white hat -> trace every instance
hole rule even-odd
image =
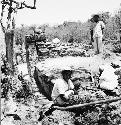
[[[62,71],[67,70],[67,71],[71,71],[72,69],[70,67],[66,66],[67,67],[62,67]]]
[[[40,33],[42,33],[42,30],[38,28],[37,29],[36,27],[35,32]]]
[[[57,38],[53,39],[52,42],[56,44],[56,43],[60,43],[60,40]]]

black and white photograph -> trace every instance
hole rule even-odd
[[[1,110],[0,114],[1,118],[1,125],[121,125],[121,0],[0,0],[0,65],[1,69],[0,72],[1,86],[0,90],[1,100]]]

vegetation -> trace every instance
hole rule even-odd
[[[34,33],[36,25],[30,26],[30,27],[22,25],[20,28],[16,28],[14,33],[15,39],[15,45],[14,52],[15,56],[20,56],[20,61],[15,57],[14,57],[16,62],[14,71],[15,71],[13,76],[10,75],[11,69],[4,55],[3,56],[1,69],[2,71],[2,78],[1,93],[3,101],[2,102],[2,110],[1,112],[3,121],[7,121],[6,120],[8,114],[14,118],[13,122],[15,125],[22,124],[31,125],[35,124],[35,125],[39,124],[38,118],[42,116],[41,112],[43,112],[48,108],[44,108],[44,107],[48,100],[41,94],[38,94],[38,90],[35,81],[33,77],[31,82],[26,80],[24,80],[24,76],[22,74],[18,74],[16,64],[26,63],[25,40],[25,35],[29,35],[35,38]],[[80,56],[87,57],[92,55],[93,51],[93,46],[89,44],[91,40],[90,35],[90,20],[84,23],[80,22],[69,22],[65,21],[63,24],[56,26],[51,27],[48,25],[40,25],[39,28],[43,30],[45,33],[46,38],[50,45],[46,43],[41,42],[40,49],[40,54],[36,53],[36,49],[35,46],[29,46],[29,57],[31,72],[32,77],[33,75],[35,63],[36,64],[40,58],[40,60],[45,59],[49,57],[68,56]],[[121,125],[121,100],[113,103],[91,106],[73,110],[71,111],[67,111],[55,110],[47,116],[43,117],[41,121],[43,125],[51,125],[49,124],[56,125],[60,124],[75,125],[104,125],[104,123],[107,125]],[[121,28],[121,9],[119,9],[116,14],[112,17],[109,12],[103,12],[99,15],[106,25],[106,28],[104,32],[104,41],[105,47],[103,55],[102,53],[102,58],[106,59],[111,57],[117,54],[120,59],[121,51],[121,34],[120,36]],[[70,101],[71,105],[73,104],[77,104],[99,100],[107,98],[113,98],[116,96],[108,96],[104,97],[102,93],[97,93],[97,95],[92,98],[91,93],[95,92],[100,90],[94,85],[97,85],[98,79],[95,78],[94,84],[91,82],[89,73],[85,73],[81,72],[81,73],[75,75],[73,79],[74,84],[77,91],[77,95],[70,97]],[[8,112],[10,107],[6,102],[10,103],[9,98],[12,96],[13,101],[17,107],[14,113]],[[61,42],[60,46],[51,44],[54,38],[59,38]],[[118,74],[120,76],[119,81],[119,90],[121,96],[121,71],[119,71]],[[19,115],[19,119],[15,118],[15,114]],[[45,76],[45,83],[48,79]],[[55,71],[55,75],[59,75],[56,73]],[[17,48],[19,45],[19,49]],[[58,47],[62,47],[61,49]],[[81,94],[78,92],[82,92]]]
[[[72,43],[76,42],[77,43],[81,43],[87,41],[88,44],[90,40],[90,22],[88,19],[88,21],[84,23],[78,22],[68,22],[66,20],[63,24],[56,26],[51,27],[48,25],[40,25],[39,28],[40,28],[45,32],[46,36],[48,39],[50,41],[55,38],[57,37],[58,38],[63,42],[67,42],[71,39],[73,38]],[[121,24],[120,25],[121,19],[121,10],[119,9],[117,13],[112,17],[109,12],[103,12],[100,14],[99,14],[101,18],[105,23],[106,24],[106,28],[104,34],[104,39],[107,40],[120,40],[119,35],[120,28]],[[36,27],[36,25],[28,27],[22,25],[22,27],[18,29],[16,29],[16,42],[17,44],[20,40],[22,43],[21,37],[25,35],[26,34],[32,34],[32,30]]]

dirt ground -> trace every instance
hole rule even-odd
[[[93,107],[93,112],[91,112],[92,109],[87,111],[81,111],[84,113],[79,113],[71,112],[56,110],[49,116],[43,119],[43,121],[38,121],[40,114],[41,111],[45,111],[51,102],[45,97],[37,91],[36,90],[33,94],[34,96],[25,100],[16,101],[15,99],[11,98],[7,100],[3,98],[1,100],[1,125],[46,125],[53,124],[58,125],[56,124],[63,125],[75,125],[73,124],[82,125],[108,125],[108,123],[102,123],[106,121],[105,120],[100,122],[100,123],[95,122],[92,120],[96,117],[96,113],[98,113],[101,108],[97,106],[96,108]],[[44,73],[48,76],[50,76],[53,72],[53,74],[57,75],[55,69],[61,70],[62,69],[66,66],[68,66],[75,70],[81,71],[82,69],[86,69],[94,73],[98,72],[99,65],[106,63],[111,63],[109,62],[116,61],[121,62],[121,57],[120,55],[116,56],[116,55],[112,53],[107,59],[105,54],[96,55],[92,57],[74,57],[70,56],[53,58],[49,58],[44,61],[37,63],[36,67],[38,68]],[[111,117],[113,122],[109,125],[121,125],[121,103],[119,100],[118,102],[112,103],[110,104],[112,105],[117,109],[115,110],[110,110],[116,115]],[[84,74],[75,73],[75,77],[82,77],[84,81],[75,81],[78,83],[82,82],[82,85],[88,82],[89,84],[88,79],[86,82],[86,75]],[[34,82],[34,88],[37,88],[36,84]],[[85,121],[93,121],[93,122],[88,123]],[[101,105],[105,108],[106,108],[106,105]],[[100,112],[102,116],[102,111],[100,111]],[[103,119],[104,115],[101,118]],[[85,115],[86,117],[83,116]],[[118,120],[115,119],[117,118]]]

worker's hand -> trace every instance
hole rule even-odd
[[[74,93],[74,91],[73,90],[69,90],[65,92],[65,98],[68,99],[70,95],[73,95]]]

